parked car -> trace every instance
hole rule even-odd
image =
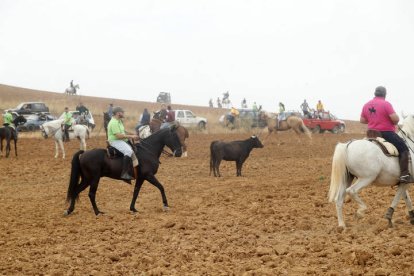
[[[72,115],[73,120],[78,124],[85,124],[89,127],[93,129],[96,127],[93,116],[91,111],[89,109],[89,111],[86,115],[85,113],[85,118],[86,122],[83,122],[79,111],[69,111]],[[64,114],[63,112],[59,118],[59,119],[63,119],[64,118]]]
[[[345,132],[345,122],[339,119],[331,113],[329,112],[315,112],[310,114],[310,116],[306,117],[303,118],[304,124],[315,133],[321,133],[325,131],[326,130],[331,131],[331,132],[336,134]]]
[[[164,103],[169,104],[171,103],[171,97],[169,92],[160,92],[157,98],[156,102],[160,103]]]
[[[15,112],[21,115],[27,115],[31,114],[44,113],[49,114],[49,109],[46,105],[45,103],[41,102],[22,102],[24,103],[20,103],[16,108],[8,109],[9,110],[12,112]]]
[[[26,117],[27,122],[22,125],[18,126],[18,131],[32,131],[39,130],[41,125],[46,122],[54,120],[56,120],[56,117],[49,114],[40,113],[38,114],[31,114]]]
[[[192,111],[188,110],[174,110],[175,114],[175,118],[179,123],[185,127],[190,128],[206,129],[207,119],[205,118],[194,115]]]

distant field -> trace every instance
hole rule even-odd
[[[10,86],[0,84],[0,111],[17,106],[20,102],[35,101],[41,101],[46,103],[49,107],[52,114],[59,115],[63,112],[64,107],[68,106],[70,110],[75,110],[76,105],[81,101],[84,105],[92,111],[98,128],[102,125],[103,120],[102,113],[107,110],[109,103],[113,103],[116,106],[122,106],[126,112],[126,118],[125,123],[127,128],[133,128],[137,123],[139,117],[145,107],[151,112],[159,110],[161,104],[153,102],[148,102],[124,100],[105,98],[86,96],[71,96],[67,95],[62,92],[49,92]],[[231,131],[222,128],[218,122],[219,117],[226,112],[226,109],[222,109],[197,106],[191,106],[173,103],[172,107],[176,109],[191,109],[196,115],[204,117],[208,119],[207,130],[208,133],[226,133]],[[358,122],[346,120],[347,128],[346,132],[351,133],[361,133],[365,132],[365,127]]]

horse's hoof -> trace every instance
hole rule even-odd
[[[394,210],[392,207],[389,207],[387,210],[386,214],[384,216],[387,220],[391,221],[393,216]]]
[[[163,206],[163,211],[165,212],[167,212],[171,209],[167,206]]]
[[[105,213],[101,211],[97,211],[99,212],[95,212],[96,217],[97,216],[100,215],[104,215]]]
[[[139,211],[135,208],[130,208],[130,211],[134,213],[137,213]]]
[[[65,210],[63,214],[65,216],[71,215],[70,214],[71,212],[69,210]]]

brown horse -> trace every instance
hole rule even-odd
[[[290,116],[286,118],[288,119],[279,122],[279,126],[277,126],[277,116],[272,118],[273,117],[267,116],[267,123],[269,134],[270,135],[273,131],[277,132],[278,131],[283,131],[291,129],[293,129],[297,135],[303,132],[310,138],[308,139],[312,139],[311,132],[305,125],[303,121],[300,117],[293,115]]]
[[[182,146],[182,157],[187,157],[187,147],[185,141],[186,138],[189,138],[189,133],[187,129],[179,124],[180,123],[175,123],[177,127],[176,130],[176,132]],[[160,129],[162,122],[161,120],[154,118],[152,118],[149,125],[150,127],[151,133],[153,133],[159,130],[161,130]]]

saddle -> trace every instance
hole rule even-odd
[[[114,147],[111,146],[107,140],[107,146],[106,151],[107,149],[107,155],[109,159],[121,158],[125,155],[124,154]],[[126,142],[131,146],[135,153],[135,147],[130,141]]]
[[[391,157],[398,157],[399,155],[399,153],[396,147],[391,143],[387,141],[383,138],[382,137],[370,138],[367,137],[367,140],[374,143],[374,144],[378,145],[385,155]]]

